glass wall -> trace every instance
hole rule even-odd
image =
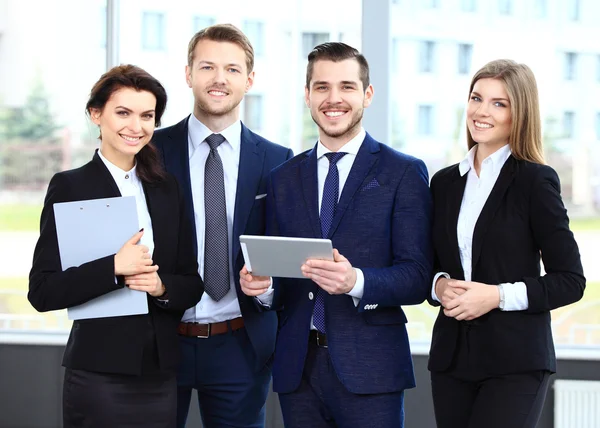
[[[553,312],[554,331],[558,345],[600,346],[600,265],[594,258],[594,245],[600,241],[600,46],[600,30],[594,17],[600,16],[600,6],[591,1],[525,0],[521,1],[443,0],[422,2],[415,0],[392,0],[391,5],[390,135],[389,145],[425,160],[431,175],[444,166],[459,162],[466,154],[464,109],[471,75],[488,60],[504,57],[527,63],[535,72],[540,90],[547,162],[560,174],[563,195],[582,255],[588,285],[583,301]],[[48,181],[54,172],[79,166],[91,158],[97,143],[97,131],[88,121],[83,110],[90,88],[105,69],[107,6],[104,0],[45,2],[0,0],[0,331],[63,331],[70,326],[63,311],[38,315],[25,299],[33,249],[39,232],[39,215]],[[170,95],[163,126],[173,125],[192,112],[192,96],[184,78],[188,41],[196,31],[214,23],[232,23],[245,31],[256,48],[255,83],[242,106],[241,119],[258,133],[299,153],[314,144],[317,132],[303,101],[306,55],[314,45],[326,41],[343,41],[361,49],[362,0],[295,0],[286,2],[226,0],[215,2],[149,0],[145,2],[117,1],[119,62],[139,65],[160,79]],[[411,340],[427,344],[437,311],[426,304],[407,308]],[[369,25],[384,25],[386,16]],[[67,20],[69,25],[48,25]],[[378,102],[376,81],[374,103]]]
[[[600,98],[599,59],[600,47],[595,41],[600,39],[600,28],[595,17],[600,16],[600,5],[590,1],[491,0],[420,2],[406,0],[392,3],[392,69],[390,80],[394,99],[398,100],[392,107],[392,143],[396,148],[425,160],[431,176],[442,167],[456,163],[464,158],[467,152],[464,114],[471,76],[483,65],[492,59],[508,58],[528,64],[535,73],[540,93],[546,161],[558,172],[561,181],[562,193],[580,249],[588,284],[583,300],[575,304],[553,311],[552,318],[557,346],[600,346],[600,270],[595,251],[600,235]],[[407,309],[412,341],[429,343],[437,309],[425,304]]]
[[[98,131],[87,119],[84,109],[90,89],[106,67],[106,46],[107,2],[103,0],[46,2],[0,0],[0,332],[65,332],[70,326],[64,310],[39,315],[26,299],[33,251],[39,232],[39,217],[48,182],[54,173],[79,166],[88,161],[98,146]],[[313,0],[295,0],[286,2],[226,0],[218,2],[201,2],[194,0],[178,0],[171,2],[149,0],[145,2],[116,1],[118,63],[138,64],[159,79],[168,90],[169,100],[162,126],[175,124],[191,113],[193,97],[185,81],[188,42],[196,31],[214,23],[233,23],[247,34],[255,49],[255,83],[242,106],[241,118],[252,129],[270,140],[292,148],[297,153],[315,143],[316,129],[304,104],[304,84],[307,54],[314,45],[329,40],[342,40],[361,49],[361,0],[339,0],[324,2]],[[68,25],[48,25],[67,21]]]

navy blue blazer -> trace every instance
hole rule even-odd
[[[265,198],[256,199],[256,196],[267,193],[267,179],[271,170],[293,156],[292,150],[273,143],[252,132],[242,124],[240,157],[235,206],[233,230],[233,244],[231,250],[236,291],[248,335],[253,347],[256,371],[260,370],[268,361],[274,352],[277,324],[277,318],[274,312],[264,310],[253,298],[245,295],[240,288],[238,272],[242,269],[244,262],[239,243],[239,236],[244,234],[257,235],[265,235]],[[187,207],[187,212],[193,226],[194,254],[197,255],[197,244],[189,166],[188,116],[177,124],[163,129],[157,130],[153,137],[153,142],[160,151],[167,171],[174,175],[182,188]]]
[[[367,134],[360,148],[342,192],[328,237],[353,266],[363,270],[365,283],[364,294],[357,307],[349,295],[326,295],[326,318],[329,353],[337,376],[349,391],[360,394],[373,394],[399,391],[416,386],[405,324],[407,320],[401,306],[418,304],[424,301],[430,288],[432,261],[430,234],[432,207],[426,167],[422,161],[404,154],[376,141]],[[318,205],[317,150],[313,149],[297,156],[272,172],[267,197],[268,234],[292,237],[321,238]],[[274,390],[281,393],[294,391],[299,386],[307,352],[308,338],[317,285],[309,279],[282,279],[276,283],[276,304],[281,308],[279,331],[273,368]]]

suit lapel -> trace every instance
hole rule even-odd
[[[300,163],[301,185],[304,200],[307,208],[307,212],[313,231],[314,238],[321,238],[321,229],[318,208],[318,187],[317,154],[316,144],[313,149],[307,153],[307,157]]]
[[[195,219],[191,185],[189,159],[188,121],[190,116],[188,116],[173,127],[167,137],[169,141],[162,145],[163,151],[163,158],[166,170],[176,178],[180,186],[185,202],[185,208],[188,218],[191,223],[194,246],[194,250],[197,251],[197,243]]]
[[[367,133],[365,138],[358,152],[342,191],[328,235],[328,239],[333,235],[355,194],[368,177],[372,169],[378,160],[379,144]]]
[[[515,177],[516,169],[516,161],[511,155],[504,165],[496,182],[486,202],[476,223],[473,235],[472,254],[472,271],[473,273],[479,259],[485,235],[496,213],[504,199],[504,195]]]
[[[103,179],[97,183],[100,185],[106,184],[106,193],[104,197],[118,197],[122,196],[118,187],[114,179],[104,163],[98,154],[98,150],[96,150],[92,160],[92,164],[96,167],[99,173],[102,178]]]
[[[261,179],[265,154],[265,150],[261,147],[248,129],[242,123],[240,154],[237,184],[233,226],[232,260],[235,261],[240,252],[240,246],[238,237],[243,234],[259,188]]]
[[[462,272],[462,266],[460,257],[458,240],[457,235],[457,227],[459,215],[467,179],[467,174],[461,176],[457,165],[454,172],[454,176],[444,196],[446,200],[448,214],[446,220],[446,226],[450,244],[449,248],[452,253],[454,260],[459,271]]]

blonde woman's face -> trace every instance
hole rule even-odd
[[[509,99],[504,83],[498,79],[488,78],[484,78],[476,82],[471,93],[467,108],[467,125],[473,140],[479,144],[490,146],[489,148],[493,150],[499,148],[507,143],[511,132],[512,122],[511,107]]]

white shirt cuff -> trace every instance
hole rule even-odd
[[[274,291],[273,286],[273,280],[274,279],[270,278],[270,284],[268,289],[262,294],[254,297],[258,301],[258,303],[267,308],[268,308],[272,305],[273,299],[273,295]]]
[[[514,283],[505,283],[501,284],[503,287],[505,296],[505,303],[503,311],[519,311],[528,309],[528,298],[526,284],[523,282],[518,282]]]
[[[433,300],[438,302],[441,303],[441,301],[438,297],[435,292],[435,286],[437,282],[438,279],[442,276],[443,276],[448,279],[450,279],[450,275],[444,272],[438,272],[434,277],[432,284],[431,296]]]
[[[355,306],[358,307],[360,300],[363,296],[364,292],[364,275],[362,271],[358,268],[354,268],[356,273],[356,281],[354,287],[346,294],[352,297]]]

